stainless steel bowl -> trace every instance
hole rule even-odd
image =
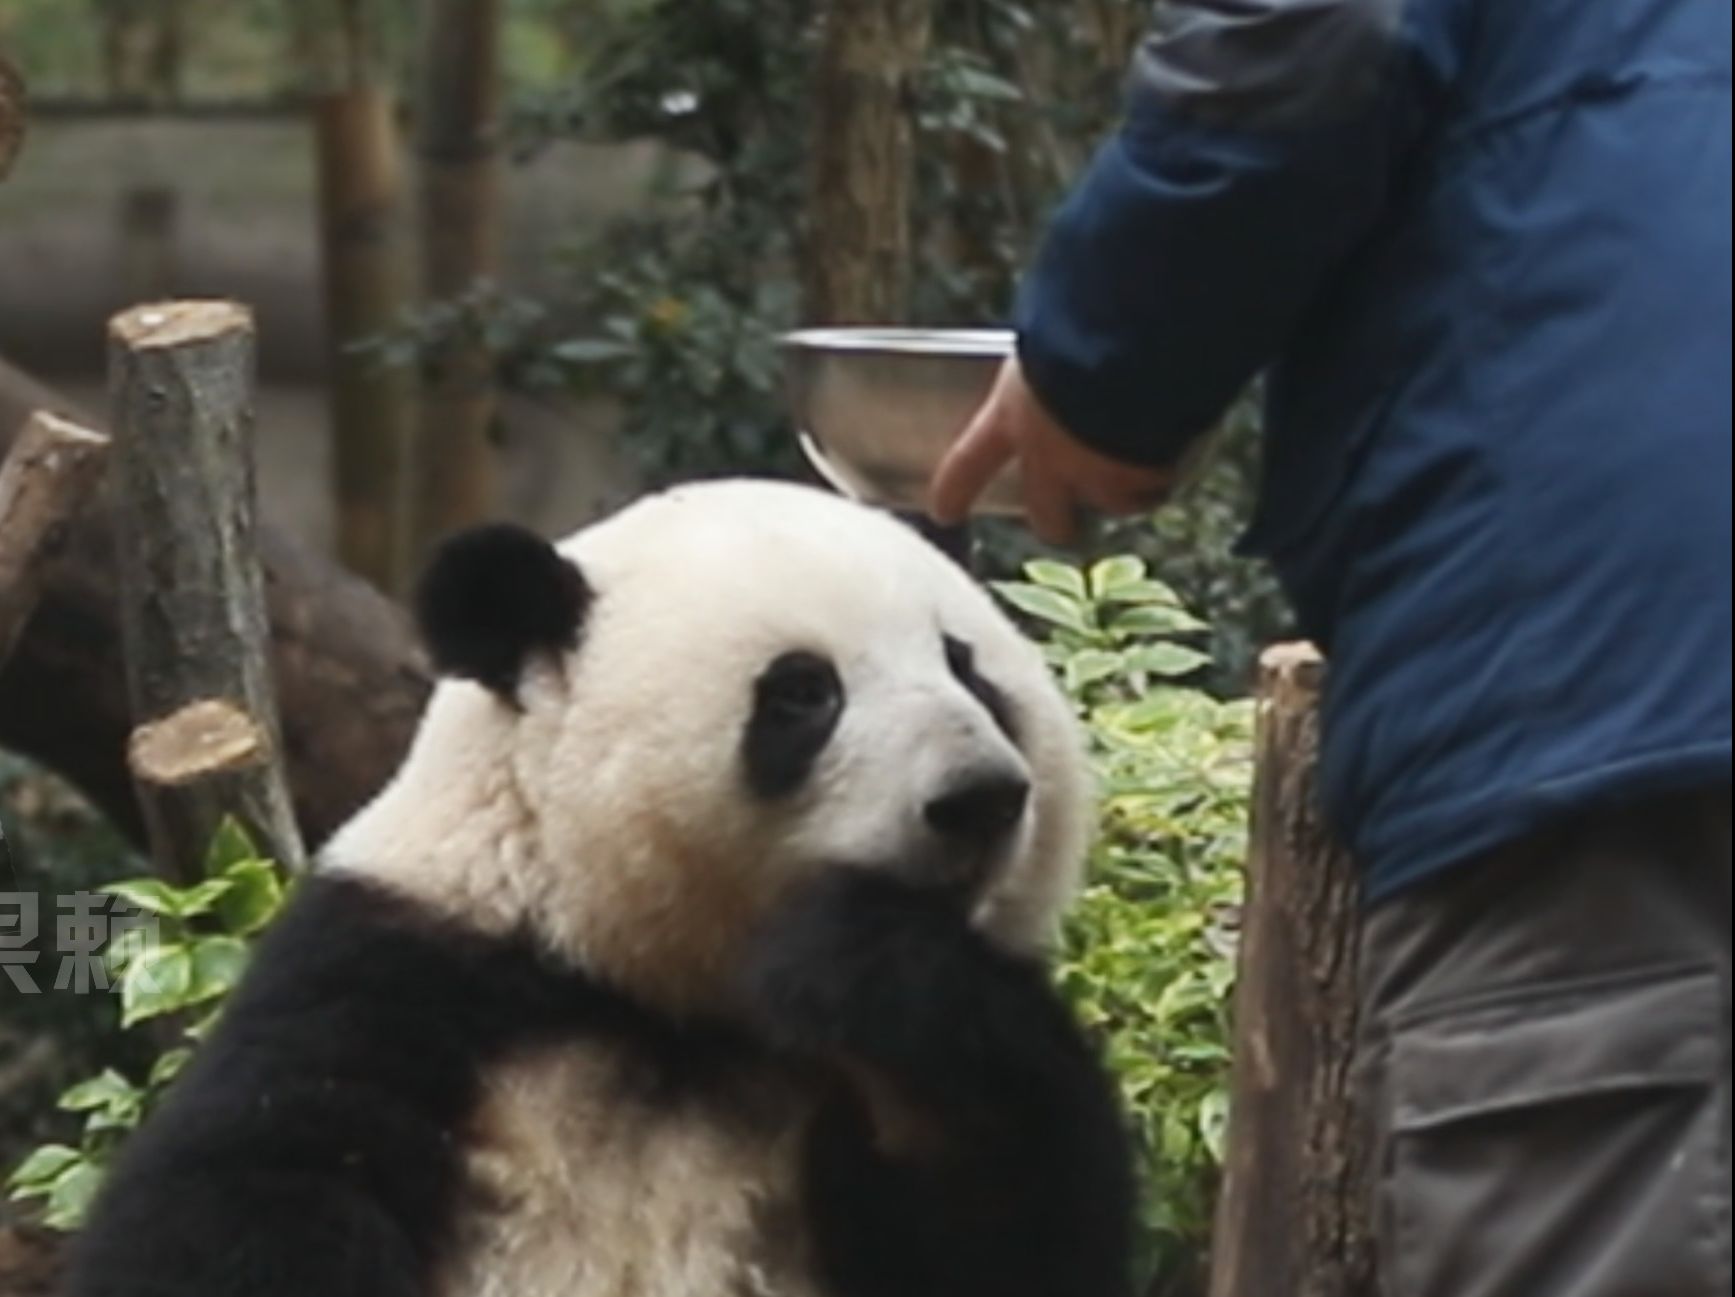
[[[804,451],[818,472],[839,491],[872,504],[899,509],[922,508],[933,471],[986,396],[1014,341],[1010,331],[871,328],[816,328],[788,334],[782,340],[786,396]],[[1015,467],[998,475],[975,505],[977,513],[1022,516],[1023,510]]]

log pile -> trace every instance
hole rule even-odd
[[[373,588],[266,523],[257,527],[271,662],[282,729],[282,750],[300,832],[311,849],[384,783],[404,753],[431,681],[402,610]],[[0,743],[64,774],[123,829],[142,843],[145,829],[125,756],[132,725],[122,654],[113,508],[94,501],[69,527],[41,576],[36,607],[0,677]],[[102,423],[16,369],[0,361],[0,455],[15,445],[26,422],[41,410],[95,429]]]

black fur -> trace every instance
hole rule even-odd
[[[969,928],[958,905],[877,874],[839,870],[798,893],[770,922],[748,978],[749,998],[778,1044],[804,1055],[848,1061],[877,1075],[945,1136],[932,1157],[897,1159],[876,1152],[864,1107],[841,1098],[824,1113],[809,1148],[807,1194],[826,1280],[838,1297],[1122,1297],[1128,1291],[1135,1184],[1128,1141],[1114,1086],[1040,967],[1009,957]]]
[[[796,651],[777,656],[755,681],[753,708],[743,737],[742,756],[749,786],[756,796],[771,800],[798,790],[834,733],[846,703],[842,683],[833,663],[813,653]]]
[[[804,1188],[828,1297],[1124,1297],[1133,1191],[1128,1151],[1111,1083],[1039,968],[1005,956],[968,928],[958,907],[877,876],[838,870],[802,890],[772,917],[744,986],[759,1031],[671,1023],[547,958],[527,939],[485,939],[354,880],[310,878],[262,944],[252,971],[163,1107],[128,1143],[75,1246],[68,1297],[432,1297],[474,1191],[463,1180],[463,1144],[487,1068],[513,1051],[550,1040],[607,1040],[635,1077],[622,1102],[661,1105],[714,1099],[770,1063],[827,1076],[840,1058],[878,1073],[945,1135],[939,1155],[918,1161],[882,1157],[855,1093],[839,1081],[810,1138]]]
[[[893,516],[910,527],[959,567],[971,575],[975,575],[973,530],[968,522],[956,525],[943,525],[935,523],[927,514],[917,511],[893,511]]]
[[[414,599],[418,623],[438,671],[478,681],[507,699],[513,699],[525,659],[535,651],[568,651],[576,647],[592,595],[580,572],[545,540],[529,530],[511,524],[490,524],[462,532],[443,542],[420,580]]]
[[[1016,744],[1019,738],[1019,727],[1016,714],[1008,698],[994,683],[980,674],[976,667],[973,646],[948,634],[943,637],[943,647],[948,665],[953,674],[977,699],[989,713],[1003,733]]]
[[[607,1037],[641,1065],[629,1102],[665,1103],[725,1085],[732,1065],[757,1053],[747,1041],[721,1028],[678,1029],[541,955],[530,941],[489,939],[440,922],[362,883],[326,877],[308,880],[261,945],[252,971],[160,1111],[129,1141],[74,1249],[68,1297],[429,1297],[465,1197],[460,1143],[487,1066],[513,1050],[557,1038]]]

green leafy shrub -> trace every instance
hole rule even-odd
[[[7,1074],[0,1086],[0,1180],[26,1151],[54,1135],[60,1120],[53,1103],[64,1088],[108,1063],[142,1071],[155,1055],[145,1042],[119,1030],[114,996],[48,994],[38,980],[54,971],[38,966],[22,988],[0,971],[0,1072]],[[0,819],[6,839],[0,851],[0,927],[19,937],[22,906],[32,907],[46,933],[52,933],[61,897],[89,893],[106,884],[144,871],[144,862],[96,809],[71,786],[36,763],[11,753],[0,752]],[[16,1216],[0,1191],[0,1230]]]
[[[123,1031],[169,1022],[182,1041],[158,1055],[142,1082],[135,1082],[113,1067],[73,1086],[59,1097],[58,1108],[83,1118],[79,1145],[53,1143],[36,1148],[8,1178],[5,1185],[15,1201],[42,1201],[44,1224],[66,1232],[78,1229],[120,1144],[151,1112],[209,1030],[247,965],[251,941],[273,921],[286,897],[287,883],[278,866],[262,858],[240,826],[228,821],[218,832],[207,855],[204,881],[182,888],[152,877],[126,880],[102,888],[148,918],[151,927],[127,927],[112,941],[103,955],[109,974],[119,981]]]
[[[1211,662],[1193,643],[1210,634],[1168,586],[1150,579],[1141,559],[1121,555],[1081,569],[1042,559],[1024,566],[1025,581],[996,584],[1000,597],[1035,623],[1047,656],[1087,727],[1101,802],[1101,819],[1085,889],[1068,920],[1059,972],[1062,988],[1104,1047],[1133,1121],[1146,1187],[1140,1248],[1146,1271],[1169,1273],[1195,1263],[1207,1249],[1226,1118],[1231,995],[1251,781],[1252,705],[1244,700],[1224,703],[1190,684]]]

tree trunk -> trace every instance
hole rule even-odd
[[[1358,882],[1353,865],[1322,824],[1316,807],[1317,707],[1325,665],[1306,645],[1271,648],[1262,658],[1253,835],[1235,1005],[1236,1026],[1227,1161],[1214,1242],[1211,1297],[1375,1297],[1370,1225],[1367,1214],[1370,1141],[1355,1102],[1350,1073],[1356,1026],[1355,980],[1359,929]]]
[[[1010,206],[1013,199],[1004,156],[976,138],[961,135],[949,142],[947,151],[954,197],[945,227],[944,255],[951,269],[975,279],[977,296],[992,298],[1000,294],[984,290],[1008,276],[1011,270],[997,239],[1002,227],[1002,204]]]
[[[26,128],[26,88],[22,77],[0,51],[0,180],[5,180],[22,148]]]
[[[247,761],[225,760],[216,788],[178,763],[172,779],[159,779],[160,767],[133,765],[154,859],[161,874],[195,882],[207,847],[225,814],[235,814],[271,857],[293,870],[303,865],[303,850],[281,774],[279,727],[266,649],[268,635],[256,537],[253,447],[255,352],[252,313],[230,302],[179,302],[140,306],[116,316],[110,326],[110,394],[115,445],[110,481],[119,579],[122,637],[133,722],[141,727],[163,722],[195,704],[219,702],[237,711],[254,732]]]
[[[500,156],[502,0],[427,0],[419,143],[423,291],[431,302],[453,301],[493,280],[498,273],[501,189]],[[410,508],[412,521],[411,563],[419,562],[440,536],[489,516],[496,504],[498,468],[491,433],[495,410],[492,355],[477,329],[461,328],[431,357],[415,457],[416,483]]]
[[[400,608],[279,530],[262,524],[258,538],[273,651],[272,660],[289,782],[303,837],[315,846],[380,788],[402,759],[429,689],[429,674]],[[85,792],[124,831],[140,841],[144,832],[125,757],[131,723],[119,643],[113,524],[107,509],[90,508],[72,525],[63,554],[47,568],[37,610],[0,677],[0,743],[55,768]],[[0,452],[30,412],[42,408],[97,427],[65,399],[0,362]]]
[[[390,592],[403,584],[410,438],[415,414],[415,371],[355,349],[397,327],[410,300],[408,250],[402,224],[402,171],[391,93],[369,82],[318,96],[314,105],[322,247],[332,381],[332,416],[339,555],[349,567]]]
[[[343,562],[387,592],[401,591],[405,583],[411,448],[415,422],[417,377],[413,367],[388,362],[367,345],[401,326],[413,298],[413,267],[406,215],[401,143],[395,115],[395,97],[384,80],[370,31],[369,0],[325,0],[296,6],[294,30],[312,92],[325,306],[332,383],[331,414],[338,553]]]
[[[0,467],[0,668],[4,667],[37,602],[47,562],[65,542],[67,533],[99,479],[109,445],[106,437],[40,411],[29,419]]]
[[[932,0],[831,0],[826,9],[815,83],[815,118],[803,264],[803,316],[811,324],[894,323],[905,318],[911,267],[910,231],[914,168],[912,100],[915,80],[928,47]]]
[[[186,884],[199,880],[202,864],[222,824],[233,816],[267,857],[296,870],[306,865],[292,819],[282,819],[274,826],[261,827],[265,817],[288,807],[278,748],[252,714],[223,697],[190,703],[160,719],[140,724],[129,739],[127,759],[144,816],[156,872]]]
[[[169,102],[179,94],[185,45],[184,32],[186,15],[184,0],[98,0],[101,33],[101,52],[106,90],[113,97],[160,103]]]

